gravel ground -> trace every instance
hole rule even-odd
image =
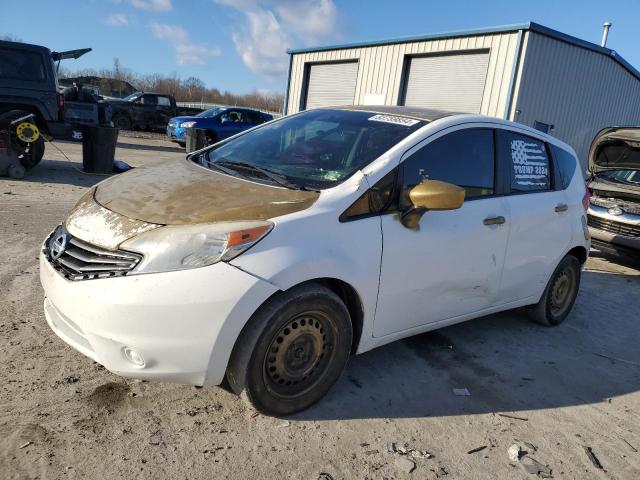
[[[119,136],[120,138],[124,137],[141,139],[166,141],[167,137],[166,133],[162,131],[149,131],[127,130],[119,130]]]
[[[548,467],[553,478],[582,479],[640,479],[640,270],[593,254],[587,265],[579,297],[570,318],[558,328],[543,328],[530,323],[521,312],[501,313],[395,343],[353,358],[344,376],[324,401],[304,413],[285,420],[256,415],[236,397],[217,387],[198,389],[189,386],[132,381],[117,377],[67,346],[48,329],[42,311],[43,292],[39,284],[37,258],[41,242],[87,188],[103,178],[79,172],[80,144],[58,143],[71,162],[48,144],[44,162],[21,181],[0,178],[0,385],[0,478],[204,478],[397,479],[412,478],[517,479],[538,478],[506,453],[509,446],[517,442],[535,460]],[[122,136],[116,157],[135,166],[178,159],[183,151],[167,141]],[[454,396],[453,388],[467,388],[471,396]],[[584,448],[589,447],[602,468],[595,466]],[[431,454],[401,453],[404,446]]]

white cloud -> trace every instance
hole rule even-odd
[[[153,11],[162,12],[169,11],[172,9],[172,5],[171,0],[131,0],[131,4],[136,8]]]
[[[105,23],[110,26],[120,27],[123,26],[127,26],[129,23],[129,17],[125,14],[114,14],[108,15],[105,19]]]
[[[215,57],[221,54],[220,50],[216,48],[210,48],[202,44],[192,43],[186,30],[179,26],[152,22],[150,26],[153,33],[156,38],[169,42],[175,50],[176,58],[176,62],[180,65],[189,65],[204,64],[207,57]]]
[[[214,0],[216,3],[230,7],[241,13],[243,20],[240,26],[232,35],[236,49],[243,61],[250,69],[273,79],[280,79],[286,75],[288,64],[286,49],[302,45],[306,46],[334,40],[340,37],[339,18],[337,9],[332,0]]]

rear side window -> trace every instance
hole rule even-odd
[[[19,49],[3,48],[0,51],[0,79],[8,79],[35,82],[42,82],[46,80],[46,71],[42,55],[36,52]]]
[[[494,158],[494,146],[493,129],[465,129],[448,134],[428,144],[413,154],[404,161],[404,175],[406,188],[410,188],[428,179],[448,182],[465,188],[467,199],[480,197],[494,194],[494,177],[495,173]]]
[[[160,96],[159,96],[157,97],[158,101],[158,105],[161,106],[171,106],[171,102],[169,98],[170,97]]]
[[[561,148],[551,145],[552,154],[555,168],[555,190],[564,190],[569,186],[576,170],[577,164],[576,158],[569,152]]]
[[[262,115],[258,112],[251,111],[247,111],[246,114],[247,122],[251,124],[256,124],[254,125],[260,124],[264,122]]]
[[[551,186],[549,157],[544,142],[530,137],[503,130],[501,137],[501,149],[510,171],[511,192],[531,192],[549,190]]]

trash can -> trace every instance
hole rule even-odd
[[[206,138],[206,130],[198,128],[187,128],[185,134],[186,142],[186,152],[190,153],[205,147],[207,145]]]
[[[83,156],[83,168],[86,173],[112,173],[116,146],[119,129],[112,127],[105,127],[85,126],[83,129],[83,142],[82,146]]]

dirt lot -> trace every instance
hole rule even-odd
[[[640,271],[596,257],[589,259],[577,303],[567,323],[549,330],[530,323],[519,311],[495,315],[395,343],[352,359],[345,375],[323,403],[287,421],[254,414],[240,400],[222,389],[130,381],[117,377],[64,344],[47,327],[42,310],[43,293],[39,283],[37,257],[42,240],[58,224],[86,188],[104,177],[85,175],[48,144],[45,161],[23,181],[0,179],[0,408],[0,478],[298,478],[303,479],[462,478],[485,479],[537,478],[509,459],[506,448],[519,440],[536,460],[550,467],[554,478],[583,479],[640,479]],[[122,137],[116,157],[137,166],[181,157],[181,151],[167,141]],[[431,452],[432,458],[413,458],[414,471],[401,454],[388,452],[389,442]],[[75,163],[80,159],[80,145],[61,142],[60,146]],[[603,468],[598,469],[583,449],[590,446]],[[472,396],[454,396],[453,388],[467,388]]]

